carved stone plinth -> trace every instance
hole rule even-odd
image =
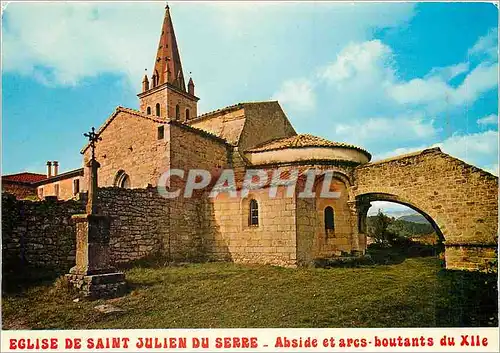
[[[123,295],[126,287],[124,274],[118,271],[110,265],[109,250],[109,219],[107,216],[91,214],[79,214],[71,217],[76,224],[76,265],[69,272],[66,277],[71,284],[79,290],[84,297],[95,299]]]

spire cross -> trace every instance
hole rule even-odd
[[[95,143],[98,141],[102,140],[102,138],[98,136],[95,132],[95,128],[93,126],[91,130],[91,131],[87,133],[82,134],[89,139],[92,155],[92,160],[95,160]]]

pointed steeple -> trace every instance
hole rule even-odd
[[[157,74],[157,84],[152,87],[161,85],[167,82],[184,92],[186,92],[180,56],[175,35],[169,7],[170,6],[166,5],[164,19],[156,57],[154,67],[153,74]]]
[[[137,95],[140,101],[140,111],[150,115],[152,111],[155,111],[157,116],[166,119],[178,119],[181,121],[186,121],[197,116],[197,103],[199,98],[194,95],[194,82],[190,80],[187,88],[184,78],[178,46],[175,35],[169,8],[167,4],[165,11],[160,38],[154,64],[153,71],[149,76],[145,75],[142,82],[142,91]]]

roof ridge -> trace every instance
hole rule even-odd
[[[280,103],[276,100],[272,100],[268,101],[257,101],[241,102],[211,111],[202,114],[197,116],[194,118],[189,120],[189,122],[198,121],[208,117],[215,114],[227,111],[235,110],[244,107],[244,105],[260,104],[273,103]]]
[[[125,107],[118,105],[114,110],[101,126],[99,128],[96,132],[97,135],[100,135],[105,128],[111,123],[119,112],[126,112],[130,114],[156,122],[166,124],[167,120],[160,119],[150,115],[148,115],[138,110],[131,108]],[[91,145],[87,142],[84,147],[79,151],[82,155],[86,150]]]
[[[46,176],[46,174],[42,173],[37,173],[26,171],[22,171],[24,172],[20,172],[12,174],[6,174],[1,176],[3,177],[7,177],[20,175],[25,174],[30,174],[35,175]]]
[[[386,158],[376,161],[371,162],[364,165],[361,167],[385,163],[415,156],[427,153],[439,152],[443,153],[439,147],[432,147],[430,148],[426,148],[419,150],[400,155],[395,156]]]
[[[293,136],[275,139],[266,142],[249,149],[244,152],[260,152],[276,150],[290,148],[313,147],[340,147],[351,148],[359,151],[365,154],[371,158],[371,154],[366,150],[358,146],[342,142],[332,141],[323,137],[318,136],[306,133],[307,134],[298,134]],[[267,149],[263,146],[275,144],[281,141],[283,145],[269,146]],[[315,143],[320,141],[326,143],[322,145],[315,145]],[[308,139],[313,140],[308,142]]]

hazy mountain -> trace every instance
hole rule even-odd
[[[409,222],[425,224],[429,223],[426,218],[422,215],[417,213],[413,214],[409,214],[400,216],[396,219],[400,220],[404,220]]]

